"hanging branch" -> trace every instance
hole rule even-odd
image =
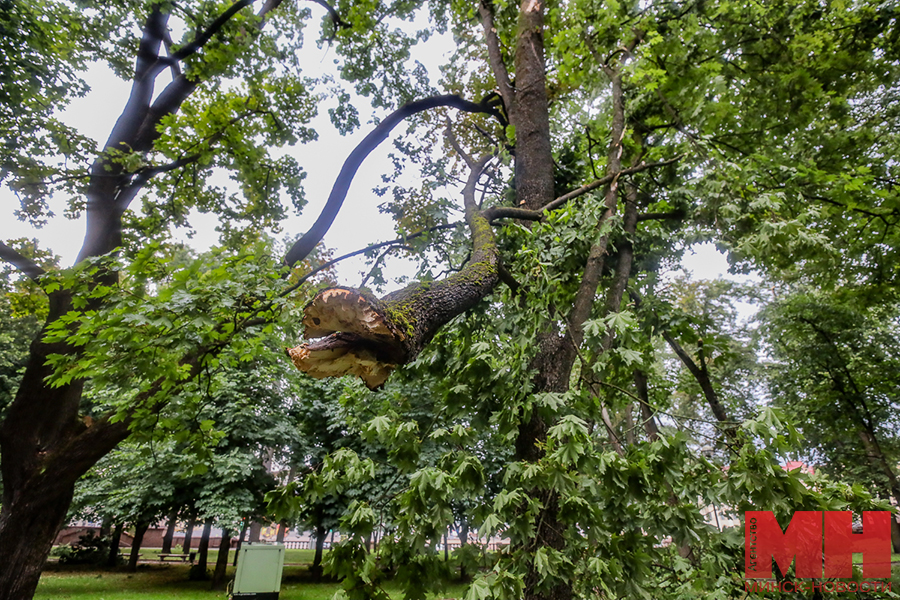
[[[333,186],[325,206],[310,230],[299,239],[289,250],[284,259],[285,265],[294,265],[307,257],[328,231],[341,208],[354,177],[362,163],[371,152],[381,144],[398,124],[410,116],[438,107],[450,107],[466,112],[498,115],[497,109],[486,102],[478,103],[471,102],[454,95],[444,95],[431,97],[409,103],[396,110],[387,117],[357,145],[347,158]]]

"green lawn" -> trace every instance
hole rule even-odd
[[[43,574],[34,600],[200,600],[226,598],[226,593],[209,591],[209,582],[188,582],[188,565],[168,564],[141,564],[136,573],[128,573],[121,570],[100,570],[87,568],[50,566]],[[330,600],[341,587],[335,583],[314,583],[309,581],[305,566],[285,566],[280,600]],[[292,556],[299,562],[312,562],[312,551],[302,550],[288,550],[288,559]],[[465,585],[455,585],[439,597],[450,599],[461,598],[465,590]],[[401,594],[395,585],[387,584],[386,588],[392,597],[400,598]],[[229,567],[228,576],[233,577],[233,568]],[[210,569],[214,560],[211,551]],[[152,552],[141,552],[145,557]]]
[[[178,563],[152,564],[142,563],[134,574],[120,570],[100,570],[84,567],[63,567],[50,565],[42,576],[35,599],[40,600],[210,600],[227,597],[224,592],[209,591],[209,582],[190,582],[187,577],[189,566]],[[314,583],[309,581],[307,569],[313,558],[313,550],[287,550],[285,567],[280,600],[330,600],[341,587],[335,583]],[[462,585],[454,585],[438,598],[454,599],[463,597],[466,588]],[[896,554],[891,557],[895,564],[892,570],[894,583],[900,582],[900,555]],[[144,550],[142,560],[155,557],[159,550]],[[400,598],[399,590],[389,583],[386,587],[394,598]],[[216,552],[211,551],[209,561],[210,570],[215,563]],[[233,577],[233,568],[229,566],[228,577]]]

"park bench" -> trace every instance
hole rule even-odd
[[[195,557],[196,552],[192,552],[188,554],[162,553],[158,555],[159,560],[164,562],[168,559],[177,560],[181,560],[183,563],[188,561],[193,564]]]

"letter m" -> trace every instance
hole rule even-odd
[[[792,561],[796,558],[795,569],[795,576],[799,578],[822,578],[823,540],[822,513],[817,511],[799,511],[795,513],[787,529],[782,531],[772,511],[746,511],[745,516],[745,578],[772,578],[771,559],[774,559],[783,575],[787,574]],[[750,569],[752,547],[755,551],[757,565],[755,570]],[[755,529],[751,530],[747,525],[751,519],[755,519]]]

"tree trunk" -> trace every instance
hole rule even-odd
[[[892,496],[900,504],[900,483],[882,451],[876,435],[869,427],[865,419],[862,419],[864,429],[859,429],[859,436],[867,454],[870,463],[876,471],[881,471],[888,481],[888,497]],[[891,530],[893,553],[900,553],[900,524],[892,513],[891,518]],[[859,411],[854,411],[857,415]]]
[[[276,543],[283,543],[287,532],[288,528],[287,522],[281,522],[278,527],[276,538]]]
[[[185,531],[185,536],[183,541],[182,550],[182,554],[189,554],[191,549],[192,544],[193,530],[196,524],[196,521],[194,517],[190,517],[188,520]]]
[[[174,508],[170,513],[166,532],[163,539],[163,543],[161,553],[171,553],[173,539],[177,522],[178,509]]]
[[[212,579],[211,590],[221,590],[225,589],[226,573],[228,558],[231,542],[231,530],[227,529],[223,529],[218,553],[217,560]]]
[[[469,524],[467,518],[462,517],[458,530],[458,534],[460,539],[460,549],[464,548],[469,542],[468,538],[469,536]],[[468,580],[468,573],[465,564],[461,564],[460,569],[460,578],[463,582]]]
[[[150,522],[138,522],[135,527],[135,534],[132,545],[127,569],[130,571],[136,571],[141,547],[144,535],[149,527]]]
[[[316,579],[317,580],[321,579],[322,572],[322,568],[321,566],[327,530],[324,526],[318,525],[315,530],[315,539],[316,537],[314,560],[311,569],[310,569]],[[367,550],[368,548],[368,538],[367,540]]]
[[[69,354],[73,351],[65,344],[42,342],[45,328],[31,346],[31,353],[15,398],[0,429],[0,466],[3,493],[0,502],[0,590],[0,600],[29,600],[33,597],[44,564],[56,535],[63,524],[73,495],[75,482],[101,457],[128,435],[127,422],[111,424],[106,419],[88,423],[77,416],[84,383],[78,380],[53,389],[47,382],[53,371],[46,364],[49,354]],[[70,310],[71,302],[67,292],[56,292],[49,295],[50,302],[47,323],[51,323]]]
[[[241,548],[247,531],[248,525],[248,520],[243,520],[241,528],[237,542],[236,550],[232,566],[236,567]]]
[[[114,567],[118,566],[119,552],[121,536],[124,527],[122,523],[117,523],[114,528],[114,530],[110,539],[110,544],[109,551],[106,563],[108,567]]]
[[[260,523],[256,522],[251,522],[249,529],[249,543],[260,543],[261,531],[262,527]]]
[[[100,528],[99,529],[99,537],[107,541],[111,533],[112,527],[112,519],[108,516],[104,516],[102,519]]]
[[[198,557],[196,565],[192,569],[192,579],[197,580],[205,580],[207,576],[208,557],[209,541],[213,520],[210,518],[205,521],[198,549]]]
[[[26,499],[19,499],[14,506],[3,505],[0,514],[0,584],[0,599],[5,600],[29,600],[33,597],[43,566],[50,551],[54,538],[63,524],[71,499],[71,495],[61,498],[47,498],[33,497]]]

